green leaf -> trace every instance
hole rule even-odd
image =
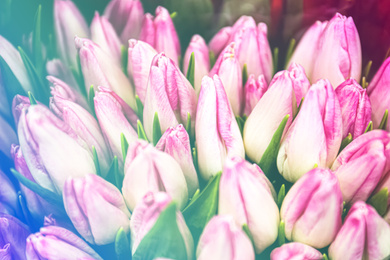
[[[115,251],[118,260],[125,260],[129,259],[129,256],[131,256],[130,243],[127,235],[122,226],[118,231],[116,235],[114,246],[115,246]]]
[[[125,161],[127,155],[128,147],[129,145],[127,140],[123,133],[121,133],[121,147],[122,151],[123,161]]]
[[[216,59],[215,55],[213,51],[209,51],[209,55],[210,67],[211,68],[215,65]]]
[[[340,146],[339,153],[349,144],[352,142],[353,138],[352,139],[352,135],[350,132],[347,137],[343,139],[341,144]]]
[[[192,52],[190,58],[187,71],[186,77],[193,87],[194,89],[195,87],[194,83],[195,79],[195,61],[194,52]]]
[[[387,125],[388,117],[388,110],[386,109],[381,121],[381,122],[378,128],[379,129],[385,130]]]
[[[122,45],[121,46],[121,55],[122,69],[125,75],[128,75],[127,67],[128,63],[128,48],[126,46]]]
[[[387,210],[387,205],[389,198],[389,192],[388,188],[384,188],[370,198],[368,202],[370,204],[375,208],[379,215],[384,216]]]
[[[374,122],[370,121],[364,133],[366,133],[373,130],[373,123]]]
[[[283,246],[281,245],[285,244],[285,224],[283,220],[281,220],[278,228],[278,242],[279,246]]]
[[[39,76],[43,74],[44,61],[43,60],[42,49],[41,42],[42,44],[41,35],[41,13],[42,7],[43,6],[39,5],[34,19],[34,29],[32,35],[32,52],[33,56],[34,64],[36,67]]]
[[[275,132],[272,138],[259,163],[260,168],[261,168],[266,175],[269,176],[272,171],[273,168],[276,167],[276,160],[280,145],[280,143],[285,127],[290,116],[291,115],[286,115],[281,122],[279,126]]]
[[[244,87],[246,85],[248,78],[248,73],[247,64],[245,63],[243,67],[242,74],[242,86]]]
[[[323,260],[329,260],[329,259],[326,253],[324,253],[323,256]]]
[[[298,108],[297,106],[297,111],[295,115],[294,114],[294,119],[295,119],[297,115],[298,115],[300,111],[304,101],[304,97],[302,97],[301,102],[300,101]]]
[[[96,117],[94,102],[95,92],[94,87],[92,84],[89,89],[88,98],[88,103],[90,108],[93,113],[94,116]]]
[[[274,48],[273,55],[273,62],[274,66],[273,70],[274,74],[278,71],[278,66],[279,52],[279,48],[275,47],[277,48]]]
[[[243,118],[239,116],[236,116],[236,120],[241,134],[242,137],[243,135],[243,130],[245,122]]]
[[[217,214],[218,203],[219,181],[220,183],[221,172],[219,172],[211,179],[204,189],[197,198],[193,199],[183,211],[183,215],[190,230],[193,236],[195,243],[197,242],[205,226],[212,217]]]
[[[243,230],[246,234],[252,243],[253,246],[254,244],[254,242],[253,237],[251,233],[247,224],[244,224],[242,227]]]
[[[160,139],[162,135],[161,128],[159,120],[158,114],[159,113],[155,112],[153,122],[153,145],[155,146],[158,142]]]
[[[119,173],[118,160],[117,156],[114,156],[113,160],[110,166],[110,168],[106,176],[107,176],[107,179],[112,183],[119,189],[121,189],[122,188],[123,176]]]
[[[187,112],[187,119],[186,123],[185,128],[189,136],[191,137],[191,116],[189,112]]]
[[[177,18],[177,12],[174,12],[170,14],[171,19],[175,19],[176,16]]]
[[[372,60],[370,60],[365,67],[363,71],[363,77],[368,78],[370,70],[371,70],[372,62]]]
[[[34,228],[35,226],[34,222],[32,219],[32,217],[29,210],[28,209],[25,198],[24,197],[21,191],[18,191],[17,195],[18,197],[18,201],[23,215],[27,225],[31,228]]]
[[[7,100],[12,101],[15,95],[19,94],[25,96],[27,94],[14,74],[2,56],[0,56],[0,67],[1,75],[4,86],[8,86],[5,89],[7,97]]]
[[[188,259],[185,243],[178,227],[176,215],[176,204],[172,201],[161,213],[154,225],[141,241],[136,250],[132,258],[134,260],[152,260],[159,257],[173,259]]]
[[[139,119],[138,121],[137,119],[137,126],[138,138],[142,140],[148,141],[147,137],[142,124]]]
[[[193,147],[192,150],[192,155],[194,166],[197,172],[198,172],[198,160],[197,151],[196,147]]]
[[[93,159],[96,170],[96,174],[99,176],[103,176],[102,175],[99,162],[98,156],[95,146],[92,146]]]
[[[143,118],[143,105],[138,95],[135,96],[136,101],[136,105],[137,109],[136,113],[138,117],[141,121],[142,124]]]
[[[289,46],[287,50],[286,59],[286,64],[285,64],[286,69],[289,69],[286,66],[287,66],[292,56],[293,52],[294,49],[296,44],[296,40],[293,38],[292,38],[289,43]]]
[[[277,202],[278,207],[280,208],[284,199],[285,195],[285,186],[283,183],[278,193]]]
[[[31,92],[29,90],[28,93],[28,97],[30,101],[30,105],[37,105],[37,102],[35,98]]]

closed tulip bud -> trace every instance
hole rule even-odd
[[[350,132],[353,138],[357,137],[364,133],[368,125],[371,120],[371,105],[370,100],[365,90],[353,79],[348,79],[336,88],[335,92],[340,104],[341,111],[343,124],[343,138],[347,137]]]
[[[213,52],[215,56],[219,56],[220,52],[231,42],[229,40],[231,39],[232,27],[223,27],[223,28],[219,30],[217,34],[215,34],[213,38],[210,40],[209,45],[209,49]]]
[[[210,70],[210,66],[209,51],[205,41],[200,35],[194,35],[191,39],[191,41],[185,53],[183,63],[183,71],[185,75],[187,75],[190,58],[192,53],[194,53],[195,65],[194,74],[194,87],[198,96],[200,91],[202,78],[208,74]]]
[[[260,75],[256,81],[254,74],[250,74],[252,75],[249,75],[248,79],[244,88],[245,101],[245,105],[244,114],[248,116],[250,115],[252,111],[266,91],[267,91],[268,87],[267,83],[263,75]]]
[[[286,244],[285,244],[278,248],[274,249],[271,253],[270,258],[271,256],[271,260],[281,260],[300,259],[321,260],[323,259],[323,255],[317,250],[309,246],[302,243],[294,242]]]
[[[317,51],[314,55],[316,55],[311,80],[315,82],[320,79],[324,78],[328,79],[334,88],[335,88],[347,79],[350,78],[360,81],[362,62],[362,57],[360,41],[358,33],[354,23],[352,17],[345,17],[338,13],[336,13],[334,17],[329,21],[318,42]]]
[[[128,104],[134,109],[136,108],[134,89],[129,80],[123,72],[121,68],[121,64],[116,63],[114,59],[107,53],[101,49],[98,45],[87,39],[83,39],[76,37],[75,41],[79,52],[82,73],[84,77],[85,86],[88,92],[92,84],[96,88],[100,86],[111,89],[116,93]]]
[[[329,248],[329,257],[336,260],[341,259],[351,260],[354,259],[386,259],[390,254],[390,225],[376,212],[374,208],[361,201],[357,201],[349,211],[343,225],[337,235],[337,236]]]
[[[281,145],[277,158],[277,166],[279,171],[287,181],[294,182],[298,180],[303,174],[312,169],[316,164],[320,167],[330,167],[335,159],[338,153],[342,139],[342,119],[338,100],[332,87],[328,80],[320,80],[309,89],[299,113],[287,133]]]
[[[101,17],[98,12],[95,12],[95,15],[92,21],[91,26],[91,39],[101,47],[105,52],[110,54],[115,60],[117,64],[121,64],[121,44],[120,40],[113,27],[106,17]]]
[[[291,64],[294,63],[301,65],[304,69],[308,78],[311,79],[312,72],[315,61],[317,54],[318,43],[324,29],[329,21],[320,22],[322,21],[316,21],[304,34],[298,43],[297,47],[295,49],[287,67],[290,67]]]
[[[38,233],[32,234],[27,238],[26,247],[26,260],[45,259],[51,259],[56,260],[63,259],[64,255],[68,259],[95,259],[100,260],[102,259],[86,242],[70,231],[61,227],[53,226],[46,227],[42,227]]]
[[[18,214],[19,205],[18,198],[15,187],[14,186],[10,180],[4,172],[0,170],[0,213],[3,213],[12,215],[16,215],[17,212]]]
[[[144,14],[142,3],[138,0],[114,0],[109,2],[104,12],[104,16],[108,18],[108,19],[115,29],[117,34],[119,35],[123,45],[126,45],[128,40],[134,38],[138,38],[142,25]]]
[[[137,140],[138,138],[137,132],[134,130],[137,124],[137,117],[135,113],[115,92],[105,88],[100,87],[96,93],[94,99],[95,111],[101,129],[105,139],[113,155],[117,156],[120,162],[119,166],[123,164],[124,160],[122,153],[121,140],[121,134],[124,135],[129,143]]]
[[[22,260],[26,259],[25,253],[26,245],[26,239],[30,233],[28,227],[22,223],[16,218],[10,215],[4,214],[0,214],[0,255],[3,259],[7,260],[18,259]]]
[[[86,100],[79,91],[74,88],[73,88],[63,81],[55,77],[51,76],[47,76],[47,80],[51,83],[51,95],[54,97],[59,97],[66,100],[71,101],[78,104],[84,108],[88,110],[90,109]]]
[[[88,26],[84,18],[76,6],[72,1],[68,0],[54,0],[54,18],[56,38],[57,45],[58,51],[61,57],[66,63],[69,67],[70,66],[75,69],[78,68],[77,57],[77,51],[74,46],[74,40],[75,36],[85,38],[89,37],[89,31]]]
[[[11,158],[10,153],[10,148],[13,143],[17,143],[18,139],[16,134],[15,132],[8,122],[1,116],[0,117],[0,153],[2,153],[8,157],[9,158]]]
[[[213,217],[207,224],[200,238],[196,253],[198,260],[213,259],[236,260],[242,259],[253,260],[255,259],[255,254],[250,240],[241,228],[243,227],[237,225],[232,217],[228,215],[219,215]]]
[[[297,106],[299,106],[302,100],[306,95],[310,87],[310,83],[307,77],[306,76],[304,68],[300,65],[292,62],[288,69],[290,73],[290,77],[294,79],[294,83],[293,86],[296,98],[297,104]]]
[[[156,145],[157,149],[166,153],[170,155],[177,161],[181,168],[184,174],[187,183],[189,196],[191,197],[196,191],[199,187],[199,184],[197,174],[193,162],[189,136],[182,124],[175,127],[170,127],[163,135],[159,141]]]
[[[145,99],[143,121],[146,134],[150,140],[157,141],[159,140],[153,140],[153,124],[156,111],[157,112],[161,129],[161,132],[165,132],[169,127],[178,125],[180,123],[184,124],[187,122],[188,114],[190,114],[192,122],[192,126],[194,127],[196,108],[196,95],[195,91],[189,82],[172,60],[165,56],[163,52],[154,58],[150,72],[149,81]]]
[[[18,132],[20,144],[24,157],[33,177],[38,184],[54,192],[61,193],[65,180],[69,177],[82,177],[89,173],[96,173],[96,169],[94,163],[92,154],[83,140],[81,140],[67,124],[59,119],[44,106],[38,104],[23,110],[18,125]]]
[[[123,183],[122,192],[125,199],[126,203],[130,210],[133,210],[135,207],[149,191],[155,192],[162,191],[167,192],[172,199],[176,201],[180,209],[183,209],[188,200],[188,190],[186,180],[179,164],[169,155],[156,149],[151,145],[139,141],[131,144],[129,146],[128,152],[125,163],[125,175]]]
[[[201,90],[199,98],[196,120],[196,133],[198,162],[200,173],[204,179],[208,180],[214,175],[221,171],[224,163],[227,156],[239,156],[244,158],[245,154],[244,147],[240,131],[221,81],[217,75],[213,75],[213,79],[207,76],[203,77]]]
[[[69,178],[65,183],[63,192],[64,204],[67,213],[69,217],[79,234],[90,243],[100,245],[108,244],[114,242],[118,230],[122,227],[125,232],[129,232],[129,224],[130,214],[127,208],[121,193],[114,185],[95,175],[88,175],[83,178]]]
[[[252,165],[240,157],[226,158],[225,165],[221,177],[219,191],[219,203],[218,214],[229,214],[233,216],[238,225],[242,226],[246,223],[253,238],[256,253],[260,253],[274,242],[278,236],[279,216],[279,210],[275,200],[276,194],[272,185],[259,167],[255,164]]]
[[[130,223],[131,235],[132,249],[133,255],[142,240],[154,226],[161,213],[172,201],[172,200],[168,194],[164,192],[147,192],[138,205],[135,207]],[[186,248],[187,258],[188,260],[192,258],[194,248],[194,244],[192,236],[179,209],[176,209],[176,221],[179,231],[180,232]]]
[[[129,41],[128,58],[128,73],[134,82],[136,94],[139,96],[140,99],[144,104],[146,92],[148,84],[150,69],[154,57],[158,54],[156,50],[151,46],[147,43],[142,41],[132,39]]]
[[[332,242],[341,226],[342,222],[342,217],[343,201],[337,178],[330,170],[317,168],[310,171],[304,175],[294,184],[285,197],[280,211],[281,219],[285,224],[285,235],[288,240],[293,241],[300,242],[316,248],[322,248],[328,245]]]
[[[23,109],[27,108],[31,105],[30,100],[28,97],[19,95],[15,95],[15,96],[12,103],[12,113],[14,118],[15,124],[16,125],[18,125],[19,119],[23,110]]]
[[[390,56],[383,63],[368,86],[367,89],[367,93],[370,99],[372,108],[372,115],[373,127],[378,128],[380,124],[386,109],[390,110],[389,102],[390,102],[388,93],[388,89],[390,85]],[[390,120],[387,121],[386,130],[390,132]]]
[[[255,107],[245,123],[243,134],[244,138],[244,143],[247,156],[254,162],[259,162],[264,153],[268,147],[275,132],[286,115],[290,115],[284,131],[286,132],[291,124],[293,116],[295,115],[297,110],[296,99],[294,89],[299,87],[295,87],[293,86],[300,83],[299,79],[295,78],[294,74],[287,71],[281,71],[276,74],[269,87]]]
[[[46,70],[48,75],[47,78],[50,82],[49,77],[53,77],[59,79],[75,89],[79,90],[79,87],[69,67],[66,66],[61,60],[57,59],[52,59],[54,60],[47,61],[46,64]]]

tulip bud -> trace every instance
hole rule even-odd
[[[374,208],[361,201],[357,201],[351,208],[337,236],[329,248],[329,255],[331,259],[386,259],[390,254],[390,227],[375,210]]]
[[[180,166],[184,174],[187,184],[190,198],[196,191],[199,187],[198,177],[193,163],[192,154],[190,143],[189,136],[182,124],[175,127],[170,127],[163,135],[159,141],[156,145],[157,149],[166,153],[172,156],[177,162]]]
[[[329,21],[318,42],[317,50],[312,74],[311,81],[315,82],[320,79],[324,78],[328,79],[334,88],[335,88],[347,79],[350,78],[360,81],[362,62],[362,57],[360,41],[358,33],[354,23],[352,17],[345,17],[338,13],[336,13],[334,17]]]
[[[0,117],[0,153],[2,153],[8,157],[11,158],[10,154],[10,150],[11,144],[16,143],[17,143],[18,140],[15,132],[6,120],[1,116]]]
[[[155,13],[156,17],[154,19],[150,14],[146,14],[144,20],[142,28],[140,35],[140,40],[147,42],[157,50],[157,52],[165,52],[165,54],[177,64],[178,64],[180,54],[181,54],[180,42],[172,20],[168,11],[168,10],[161,6],[157,6]]]
[[[241,227],[237,225],[232,217],[228,215],[219,215],[213,217],[207,224],[200,238],[196,253],[198,260],[213,259],[238,260],[240,259],[253,260],[255,259],[255,254],[250,240]]]
[[[146,96],[144,106],[144,114],[143,121],[146,135],[154,142],[159,140],[153,140],[153,124],[155,113],[157,112],[162,133],[166,131],[169,127],[178,125],[180,123],[184,124],[187,122],[188,114],[190,114],[192,123],[191,126],[194,126],[196,110],[196,95],[195,91],[189,82],[172,60],[167,57],[162,53],[156,56],[153,61],[152,66],[150,70],[149,83],[146,93]]]
[[[292,243],[285,244],[278,248],[274,249],[271,253],[271,260],[281,260],[300,259],[321,260],[323,259],[323,255],[317,250],[307,245],[300,243],[296,242],[292,242]]]
[[[78,104],[84,108],[88,110],[90,109],[86,100],[81,94],[79,91],[74,88],[70,87],[68,84],[61,80],[55,77],[51,76],[47,76],[47,80],[51,83],[51,94],[54,98],[56,96],[66,100],[68,100]]]
[[[57,59],[54,59],[46,62],[46,70],[48,75],[47,79],[50,81],[49,77],[53,77],[59,79],[69,85],[78,90],[79,90],[79,87],[74,76],[71,71],[61,60]]]
[[[260,253],[274,242],[278,236],[279,216],[279,209],[275,202],[276,194],[272,185],[259,167],[255,164],[252,165],[240,157],[227,158],[224,167],[220,182],[219,195],[219,203],[218,214],[229,214],[233,216],[237,224],[241,226],[247,225],[253,238],[256,254]]]
[[[121,69],[121,64],[116,63],[114,59],[107,53],[101,49],[98,45],[87,39],[83,39],[76,37],[75,41],[79,52],[81,67],[84,78],[85,86],[88,92],[91,85],[93,85],[96,89],[99,85],[110,89],[116,93],[128,104],[134,109],[136,108],[135,96],[133,87],[130,82]]]
[[[86,145],[72,130],[67,124],[59,119],[44,106],[37,104],[29,107],[23,110],[19,121],[18,130],[20,145],[28,167],[37,183],[47,189],[61,193],[65,180],[69,177],[82,177],[89,173],[96,173],[93,157]]]
[[[19,206],[18,197],[14,186],[5,173],[0,169],[0,213],[3,213],[12,215],[16,215],[16,213],[18,213]]]
[[[292,62],[288,69],[291,78],[295,80],[293,86],[296,98],[297,104],[297,106],[299,106],[302,100],[306,95],[310,87],[310,83],[307,77],[306,76],[304,68],[300,65]],[[274,81],[275,80],[275,76],[273,80]]]
[[[240,65],[238,60],[235,54],[235,43],[233,42],[225,48],[225,50],[221,53],[212,69],[209,74],[211,76],[217,74],[221,80],[224,87],[233,111],[236,116],[240,116],[243,108],[243,96],[242,77],[242,73]]]
[[[68,215],[79,234],[90,243],[100,245],[108,244],[114,242],[118,230],[122,227],[125,232],[129,233],[129,224],[130,214],[127,208],[121,193],[115,186],[96,175],[87,175],[83,178],[70,178],[65,182],[63,194],[65,208]]]
[[[138,38],[141,29],[144,16],[144,12],[142,4],[139,0],[114,0],[109,2],[104,12],[104,16],[107,17],[110,22],[113,26],[117,33],[119,35],[123,45],[126,45],[129,39]]]
[[[335,159],[339,150],[342,139],[342,119],[339,104],[334,91],[328,80],[320,80],[309,89],[299,113],[287,133],[281,144],[277,159],[277,166],[279,171],[287,181],[294,182],[298,180],[303,174],[312,169],[316,164],[320,167],[330,167]]]
[[[210,40],[209,45],[209,49],[213,52],[215,56],[219,56],[220,52],[231,42],[229,40],[231,39],[232,27],[223,27],[223,28],[219,30],[217,34],[215,34],[213,38]]]
[[[196,120],[196,133],[198,162],[200,173],[204,179],[208,180],[214,175],[221,171],[225,160],[227,156],[239,156],[244,158],[245,153],[241,134],[220,78],[216,74],[212,78],[205,76],[202,81],[202,85],[199,98]]]
[[[105,52],[110,54],[117,64],[121,64],[121,43],[113,27],[110,23],[106,17],[101,17],[98,12],[95,12],[95,15],[92,21],[91,26],[91,39],[101,47]]]
[[[135,208],[130,222],[132,249],[133,255],[138,247],[138,246],[142,240],[154,226],[161,213],[172,201],[168,194],[163,192],[149,192],[145,194],[140,202]],[[190,232],[180,211],[176,209],[176,221],[179,231],[180,232],[186,248],[187,259],[189,260],[192,259],[194,243],[192,236]]]
[[[46,227],[42,227],[38,233],[32,234],[27,238],[26,247],[26,260],[41,259],[59,259],[64,256],[68,259],[96,259],[101,260],[102,258],[83,240],[70,231],[61,227],[53,226]]]
[[[365,89],[364,89],[353,79],[348,79],[336,88],[335,92],[340,104],[341,111],[343,124],[343,138],[347,137],[350,132],[353,138],[357,137],[364,133],[368,125],[371,120],[371,104],[368,96]]]
[[[150,191],[154,192],[163,191],[167,192],[177,203],[180,209],[183,209],[187,202],[188,198],[188,190],[186,180],[179,164],[169,155],[156,149],[151,145],[138,141],[129,145],[128,152],[125,163],[125,176],[123,182],[122,192],[125,199],[126,203],[130,210],[133,210],[137,204],[141,201],[145,194]]]
[[[388,87],[390,83],[390,57],[385,60],[372,80],[367,88],[367,93],[370,99],[372,108],[372,115],[373,127],[378,128],[380,124],[386,109],[390,111],[389,101],[390,103],[388,92]],[[386,129],[388,131],[390,131],[390,119],[387,122]]]
[[[286,115],[290,115],[290,116],[285,127],[284,134],[290,126],[294,115],[295,115],[297,110],[296,99],[294,89],[300,86],[294,88],[294,85],[301,84],[299,80],[295,78],[294,74],[287,71],[281,71],[276,74],[269,87],[255,107],[245,123],[243,134],[244,138],[244,143],[247,156],[254,162],[259,162],[264,153],[268,147],[275,132]]]
[[[4,259],[8,260],[9,259],[18,259],[22,260],[26,259],[25,255],[26,243],[26,239],[30,233],[28,227],[22,223],[16,218],[10,215],[4,214],[0,214],[0,256]]]
[[[142,41],[132,39],[129,41],[128,58],[128,73],[134,82],[136,94],[139,96],[140,100],[144,103],[148,82],[150,70],[151,65],[154,57],[158,54],[156,50],[151,46],[147,43]]]
[[[74,40],[75,36],[83,38],[89,38],[89,31],[88,26],[84,18],[76,6],[72,1],[68,0],[54,0],[54,18],[56,38],[57,45],[59,54],[68,66],[70,66],[75,69],[78,68],[77,55],[77,51],[74,45]]]
[[[256,81],[254,74],[250,74],[252,75],[249,75],[248,79],[244,88],[245,104],[244,114],[248,116],[250,115],[252,111],[266,91],[267,91],[268,87],[267,83],[263,75],[260,75]]]
[[[284,199],[280,212],[282,221],[285,223],[285,235],[288,240],[293,241],[300,242],[316,248],[322,248],[328,245],[332,242],[341,226],[342,222],[342,218],[343,201],[337,178],[330,170],[316,168],[303,175],[291,188]]]
[[[14,119],[16,127],[17,126],[21,115],[23,110],[23,109],[27,108],[31,105],[30,100],[28,97],[19,95],[15,95],[15,96],[12,103],[12,112]]]
[[[300,64],[304,69],[308,78],[311,79],[312,72],[315,61],[316,60],[318,44],[320,38],[328,22],[329,21],[320,22],[322,21],[316,21],[305,33],[300,40],[296,48],[295,49],[287,67],[290,67],[292,63]]]
[[[183,65],[183,71],[185,75],[187,75],[190,58],[193,52],[194,54],[195,63],[194,74],[194,87],[196,91],[198,97],[200,91],[201,85],[201,81],[204,76],[208,75],[210,68],[209,51],[207,46],[203,38],[199,35],[194,35],[191,40],[187,49],[184,56]]]

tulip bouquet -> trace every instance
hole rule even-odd
[[[41,44],[41,8],[37,12],[31,37],[24,47],[17,48],[0,35],[0,233],[0,259],[232,259],[270,259],[274,260],[295,259],[387,259],[390,255],[390,123],[388,116],[390,93],[390,57],[385,60],[373,78],[368,77],[371,63],[363,64],[359,35],[352,18],[337,13],[328,21],[317,21],[306,32],[295,47],[293,40],[283,64],[269,45],[266,24],[244,15],[231,25],[220,29],[207,44],[202,36],[194,34],[185,52],[174,24],[175,16],[162,6],[157,7],[154,15],[145,12],[140,0],[111,0],[102,14],[96,12],[90,26],[71,0],[54,0],[55,44]]]

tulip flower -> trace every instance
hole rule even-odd
[[[196,120],[196,135],[198,162],[200,173],[204,179],[208,180],[214,175],[221,171],[225,160],[227,156],[239,156],[244,158],[245,153],[241,134],[220,78],[216,74],[212,78],[205,76],[202,81],[202,85],[199,98]]]
[[[130,221],[130,225],[132,246],[132,251],[134,255],[138,247],[142,240],[154,226],[161,213],[172,201],[168,194],[163,192],[147,192],[140,202],[134,209],[132,217]],[[188,260],[192,259],[193,251],[194,244],[192,236],[190,232],[180,211],[177,208],[176,213],[176,221],[179,231],[180,232],[186,248],[186,254]],[[165,241],[161,241],[162,243]]]
[[[144,12],[142,4],[139,0],[114,0],[109,2],[104,12],[104,16],[107,17],[110,22],[113,26],[117,34],[119,35],[123,45],[126,45],[128,40],[134,38],[138,38],[141,29],[144,16]]]
[[[179,164],[169,155],[156,149],[152,145],[139,141],[129,145],[128,151],[125,163],[125,176],[123,182],[122,192],[129,210],[133,210],[136,206],[149,191],[155,192],[162,191],[166,192],[172,199],[176,201],[180,209],[183,209],[187,202],[188,198],[188,190],[186,180]]]
[[[245,149],[248,157],[254,162],[259,162],[265,151],[269,145],[272,138],[275,132],[286,115],[290,115],[284,131],[285,133],[291,124],[293,116],[296,114],[297,109],[295,93],[295,89],[300,87],[301,85],[299,78],[295,78],[294,74],[287,71],[281,71],[276,74],[269,87],[255,107],[249,116],[245,124],[243,132]]]
[[[114,242],[117,232],[122,227],[128,234],[129,230],[129,224],[130,214],[127,208],[121,193],[114,185],[95,175],[87,175],[83,178],[69,178],[65,183],[63,192],[64,204],[67,213],[73,224],[82,237],[86,239],[89,243],[100,245],[104,245]]]
[[[196,253],[198,260],[213,259],[238,260],[240,259],[255,260],[255,254],[250,240],[241,227],[237,225],[232,217],[228,215],[219,215],[213,217],[207,224],[200,238]]]
[[[204,76],[208,75],[210,68],[209,51],[207,46],[203,38],[199,35],[194,35],[191,39],[191,41],[185,53],[183,63],[183,73],[187,76],[190,58],[192,53],[194,53],[195,64],[194,73],[194,87],[196,91],[197,97],[200,91],[201,85],[201,81]]]
[[[47,80],[51,83],[51,95],[54,97],[59,97],[63,99],[71,101],[78,104],[84,108],[88,110],[90,109],[86,100],[78,90],[72,87],[63,81],[55,77],[51,76],[47,76]]]
[[[240,157],[227,158],[224,167],[220,182],[219,193],[219,203],[218,214],[228,214],[232,215],[238,225],[242,226],[246,223],[253,238],[256,254],[260,253],[274,242],[278,236],[279,216],[279,209],[275,202],[276,194],[272,185],[259,167],[255,164],[252,165]]]
[[[244,88],[245,103],[244,114],[248,116],[249,116],[254,108],[257,104],[258,102],[267,90],[268,86],[263,75],[260,75],[256,81],[254,74],[249,75],[249,76]]]
[[[0,213],[3,213],[12,215],[16,215],[17,212],[18,214],[19,205],[18,198],[15,187],[5,173],[0,169]]]
[[[312,247],[309,246],[302,243],[294,242],[290,243],[289,243],[282,245],[282,246],[275,249],[271,252],[271,260],[281,260],[300,259],[321,260],[323,259],[323,255],[317,250]]]
[[[312,72],[315,61],[317,54],[318,43],[325,28],[328,22],[329,21],[320,22],[322,21],[316,21],[305,33],[300,40],[297,46],[294,51],[292,56],[289,61],[288,68],[293,63],[301,65],[304,69],[308,78],[311,79]]]
[[[27,238],[26,247],[26,260],[41,259],[48,259],[59,260],[66,256],[67,259],[96,259],[100,260],[102,259],[86,242],[70,231],[61,227],[53,226],[46,227],[42,227],[38,233],[32,234]]]
[[[277,159],[277,166],[279,171],[287,181],[294,182],[298,180],[303,174],[312,169],[316,164],[320,167],[330,167],[335,159],[339,150],[342,139],[342,119],[339,104],[334,91],[328,80],[320,80],[309,89],[299,113],[287,133],[281,144]]]
[[[306,76],[304,68],[300,65],[295,63],[291,63],[288,69],[291,78],[295,80],[293,86],[296,98],[297,104],[297,106],[299,106],[302,100],[306,95],[310,87],[310,83],[307,77]],[[273,82],[275,80],[276,80],[274,76]]]
[[[31,105],[30,100],[28,97],[19,95],[15,95],[13,99],[12,106],[12,112],[16,127],[18,125],[19,119],[22,113],[23,109],[27,108]]]
[[[343,124],[343,138],[347,137],[350,132],[353,138],[357,137],[364,133],[368,125],[371,120],[371,105],[370,100],[365,90],[353,79],[348,79],[336,88],[335,92],[340,104],[341,111]]]
[[[30,233],[29,229],[26,225],[22,223],[16,218],[10,215],[4,214],[0,214],[0,256],[4,259],[8,260],[9,259],[18,259],[22,260],[26,259],[25,255],[26,243],[26,239]]]
[[[156,8],[155,15],[156,15],[155,19],[151,14],[145,14],[143,24],[140,34],[139,39],[149,44],[155,48],[159,53],[163,52],[178,65],[179,57],[181,53],[180,42],[172,20],[168,11],[168,10],[161,6]]]
[[[172,60],[165,56],[163,52],[154,58],[150,71],[149,84],[146,92],[146,96],[144,106],[144,111],[143,120],[145,132],[149,139],[155,142],[159,140],[153,140],[153,125],[155,114],[157,112],[162,133],[166,131],[169,127],[178,125],[180,123],[184,124],[187,122],[188,114],[190,114],[192,123],[191,125],[194,127],[196,108],[196,95],[195,91],[189,82]]]
[[[210,41],[209,44],[209,49],[213,52],[215,56],[219,56],[220,53],[230,42],[232,30],[232,27],[228,26],[229,27],[224,27],[221,29],[219,31]]]
[[[390,111],[390,106],[388,106],[389,101],[390,103],[388,92],[388,87],[390,84],[390,75],[389,77],[390,69],[390,56],[383,63],[368,86],[367,89],[367,93],[370,99],[372,108],[372,115],[373,127],[378,128],[380,124],[386,109]],[[390,120],[387,121],[386,130],[390,132]]]
[[[7,121],[0,114],[0,152],[10,158],[10,150],[11,144],[16,143],[17,143],[17,137],[14,131]]]
[[[136,94],[139,96],[140,100],[144,103],[148,82],[150,70],[151,65],[154,57],[158,54],[156,50],[146,42],[139,41],[133,39],[129,41],[128,58],[128,73],[134,82]]]
[[[44,106],[37,104],[29,107],[23,110],[19,120],[18,133],[21,148],[27,164],[33,177],[38,184],[54,192],[61,193],[65,180],[69,177],[82,177],[89,173],[96,173],[96,169],[94,163],[92,154],[86,145],[72,130],[67,124],[59,119]]]
[[[285,235],[288,240],[293,241],[300,242],[316,248],[322,248],[328,245],[332,242],[341,226],[342,222],[341,215],[342,217],[343,201],[337,178],[330,170],[316,168],[303,175],[292,187],[288,192],[285,197],[280,211],[281,219],[285,224]]]
[[[70,66],[75,69],[78,68],[77,57],[77,51],[74,47],[74,40],[75,36],[83,38],[89,38],[89,31],[88,26],[84,18],[76,6],[72,1],[68,0],[54,0],[54,18],[56,38],[57,45],[59,54],[68,66]]]
[[[329,248],[329,257],[336,260],[339,259],[386,259],[390,254],[390,227],[388,223],[378,215],[374,208],[361,201],[357,201],[349,211],[343,225],[337,235],[337,236]]]
[[[75,89],[79,90],[78,85],[75,78],[71,71],[61,60],[57,59],[53,59],[46,62],[46,70],[48,75],[47,79],[53,84],[54,84],[49,78],[49,77],[53,77],[59,79]]]
[[[81,67],[84,78],[85,86],[88,92],[91,85],[92,85],[96,88],[100,86],[111,89],[116,93],[128,104],[134,109],[136,108],[134,89],[130,82],[121,69],[121,64],[119,64],[107,53],[98,45],[87,39],[83,39],[76,37],[75,42],[76,42],[76,46],[79,52]]]
[[[196,191],[199,187],[198,177],[193,163],[192,154],[190,143],[189,136],[182,124],[175,127],[170,127],[163,135],[159,141],[156,145],[157,149],[166,153],[172,156],[177,162],[180,166],[182,170],[187,183],[190,198]]]
[[[328,79],[334,88],[349,78],[352,78],[358,81],[360,81],[362,62],[362,57],[360,41],[358,33],[354,23],[352,17],[345,17],[338,13],[336,13],[334,17],[329,21],[320,38],[318,43],[315,61],[311,77],[312,82],[315,82],[320,79],[324,78]]]
[[[333,164],[332,168],[339,180],[340,186],[343,196],[344,201],[352,203],[359,200],[367,200],[378,184],[384,175],[389,169],[389,163],[387,162],[388,152],[388,146],[390,142],[390,134],[381,130],[374,130],[362,135],[350,143],[339,155]]]
[[[98,12],[95,12],[95,15],[92,21],[91,26],[91,39],[101,47],[105,52],[110,54],[115,60],[117,64],[121,64],[121,44],[120,40],[113,27],[106,17],[101,17]]]

